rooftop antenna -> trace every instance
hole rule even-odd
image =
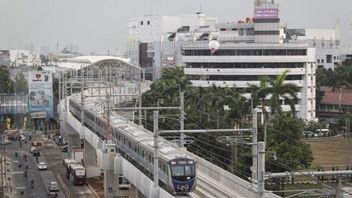
[[[198,14],[202,14],[202,4],[200,2],[200,7],[199,12],[195,13]]]

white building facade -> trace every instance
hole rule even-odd
[[[131,64],[138,65],[142,67],[148,72],[152,74],[154,71],[153,67],[156,60],[155,54],[160,54],[161,49],[160,44],[166,39],[166,35],[178,32],[195,32],[199,29],[203,27],[213,27],[216,22],[217,22],[217,18],[212,17],[208,17],[201,13],[196,13],[198,14],[175,16],[152,16],[154,15],[140,17],[129,20],[129,33],[127,42],[126,57],[131,59]],[[156,52],[156,48],[160,50]],[[181,50],[178,50],[179,55]]]

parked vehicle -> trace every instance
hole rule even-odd
[[[313,133],[315,132],[309,131],[303,131],[302,133],[304,137],[308,138],[312,138],[317,137],[317,134]]]
[[[328,136],[330,132],[329,129],[317,129],[316,132],[317,136],[320,137]]]

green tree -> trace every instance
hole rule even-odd
[[[25,77],[22,72],[18,72],[14,80],[14,91],[17,93],[28,93],[28,82],[26,78]]]
[[[292,114],[280,112],[275,115],[272,119],[273,126],[269,127],[268,130],[267,153],[269,154],[267,158],[267,169],[274,172],[279,171],[290,171],[299,169],[308,168],[311,164],[313,157],[310,146],[302,141],[302,132],[304,128],[304,122],[300,119],[293,117]]]
[[[266,107],[269,106],[268,102],[266,98],[267,98],[271,91],[270,84],[270,78],[267,76],[263,76],[260,78],[260,82],[259,86],[249,84],[249,88],[248,89],[251,93],[253,109],[255,107],[260,107],[260,108],[262,112],[262,122],[264,122],[265,115],[267,115]]]
[[[11,81],[9,71],[7,67],[3,65],[1,65],[0,68],[0,93],[13,93],[13,82]]]
[[[271,110],[271,114],[275,114],[276,112],[280,112],[282,111],[280,98],[283,98],[285,102],[289,104],[293,115],[295,115],[295,104],[298,102],[297,93],[300,89],[295,85],[291,83],[285,83],[289,70],[285,70],[281,75],[279,75],[274,79],[270,79],[269,77],[265,76],[261,78],[259,86],[255,85],[250,85],[248,89],[249,89],[252,94],[253,106],[255,107],[259,106],[264,114],[266,114],[266,106],[269,106]],[[267,97],[271,94],[271,97],[268,102]]]
[[[295,84],[289,83],[285,83],[285,81],[287,77],[289,71],[287,70],[280,75],[276,77],[276,79],[270,82],[271,87],[270,91],[272,95],[270,100],[271,102],[271,110],[273,115],[277,112],[281,112],[282,110],[280,102],[280,98],[283,98],[285,102],[287,102],[290,106],[292,113],[293,116],[295,116],[295,104],[296,104],[298,100],[297,95],[297,91],[298,93],[299,89]]]

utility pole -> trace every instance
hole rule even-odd
[[[253,182],[257,180],[258,163],[257,162],[258,152],[257,143],[258,145],[257,134],[257,110],[255,109],[253,109],[253,127],[252,132],[253,130],[252,141],[252,180]]]
[[[158,183],[159,177],[158,168],[159,170],[158,163],[158,111],[154,111],[153,114],[153,118],[154,120],[153,127],[154,125],[153,129],[154,135],[153,133],[154,141],[154,183],[152,193],[152,197],[159,197],[159,188]]]
[[[180,112],[181,110],[180,115],[180,129],[181,131],[184,130],[184,121],[185,117],[184,106],[184,92],[180,92]],[[182,131],[180,134],[180,147],[183,148],[184,148],[184,134]]]
[[[136,83],[138,84],[138,98],[139,106],[140,110],[139,108],[138,112],[139,116],[138,114],[139,120],[139,125],[142,126],[142,108],[141,110],[142,104],[142,96],[141,83],[141,79],[140,82]]]
[[[258,188],[257,192],[258,194],[258,198],[263,198],[265,193],[265,182],[264,178],[265,170],[265,142],[259,142],[258,145],[258,183],[257,188]]]

